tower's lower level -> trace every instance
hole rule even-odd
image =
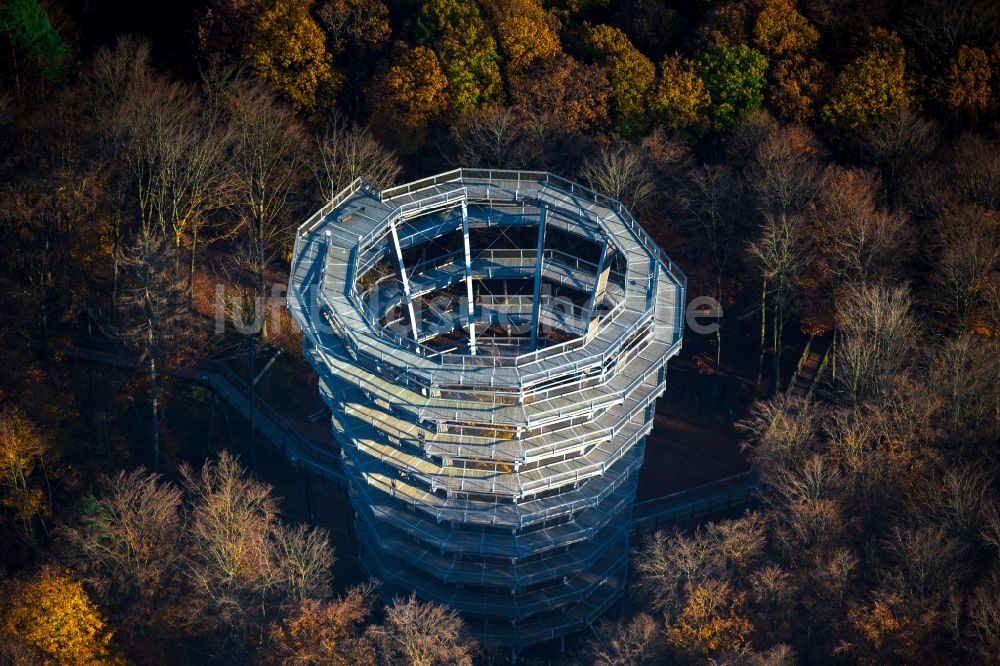
[[[288,307],[304,333],[306,354],[318,373],[349,481],[363,565],[387,597],[410,594],[457,609],[484,641],[518,648],[583,629],[621,595],[625,580],[631,510],[656,398],[663,393],[667,360],[679,351],[685,279],[620,204],[545,173],[459,171],[382,192],[357,184],[303,226],[296,238]]]

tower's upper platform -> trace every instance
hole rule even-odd
[[[387,382],[387,386],[402,384],[429,398],[474,391],[514,406],[544,399],[550,388],[580,376],[602,384],[613,380],[618,362],[637,338],[649,336],[670,357],[681,339],[684,276],[621,203],[560,177],[541,172],[460,169],[382,191],[359,178],[297,229],[289,304],[301,313],[307,334],[319,341],[332,333]]]

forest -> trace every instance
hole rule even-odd
[[[628,594],[589,634],[520,655],[519,663],[623,666],[677,663],[732,665],[998,663],[1000,651],[1000,5],[990,0],[194,0],[136,3],[120,0],[0,0],[0,664],[510,664],[510,653],[478,644],[454,611],[410,597],[384,604],[351,562],[350,527],[329,517],[347,498],[298,470],[254,434],[254,385],[280,355],[259,390],[278,411],[315,395],[297,332],[280,303],[295,227],[359,175],[383,186],[461,166],[549,170],[622,200],[690,278],[688,297],[709,296],[722,305],[718,328],[710,336],[687,332],[679,364],[685,393],[738,433],[742,455],[764,488],[749,510],[647,535],[634,543]],[[249,425],[193,380],[206,366],[251,384]],[[820,378],[804,397],[788,387],[810,347],[827,349]]]

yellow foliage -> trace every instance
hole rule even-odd
[[[448,100],[447,95],[448,81],[433,50],[422,46],[410,47],[400,44],[385,66],[375,77],[368,91],[368,100],[372,110],[372,127],[374,131],[391,138],[403,149],[413,149],[422,143],[424,132],[429,121],[440,114],[447,108]]]
[[[671,129],[678,130],[709,124],[707,112],[711,106],[711,98],[701,78],[696,74],[694,63],[676,54],[664,58],[661,64],[659,81],[650,106],[653,115]]]
[[[948,69],[945,75],[941,92],[942,101],[949,112],[962,119],[976,119],[990,110],[995,102],[991,85],[993,71],[988,54],[980,48],[961,46],[958,52],[949,64]]]
[[[500,48],[505,60],[507,71],[512,74],[521,72],[539,60],[551,57],[560,52],[561,47],[558,35],[559,23],[555,15],[545,10],[537,0],[494,0],[489,7],[495,23]]]
[[[822,109],[823,119],[833,127],[842,130],[854,130],[877,122],[896,109],[909,106],[914,102],[914,83],[907,69],[907,54],[897,33],[875,28],[869,35],[869,47],[860,55],[849,63],[836,79],[828,102]]]
[[[804,53],[813,49],[817,43],[819,34],[806,18],[796,11],[794,0],[769,0],[758,16],[754,26],[755,43],[761,51],[770,56],[778,56],[794,53]]]
[[[256,18],[244,48],[244,58],[250,65],[255,75],[271,83],[290,100],[296,109],[313,109],[317,103],[317,96],[324,85],[334,90],[340,85],[341,77],[332,69],[330,56],[326,50],[324,33],[308,12],[314,0],[274,0]]]
[[[16,584],[10,596],[9,608],[3,618],[3,628],[9,634],[36,648],[59,664],[76,665],[89,665],[117,663],[109,654],[109,644],[112,636],[98,610],[79,583],[66,572],[52,567],[45,567],[31,580]]]
[[[45,450],[44,442],[30,422],[20,410],[8,409],[0,413],[0,487],[3,491],[2,504],[13,510],[19,519],[26,521],[48,510],[41,489],[31,487],[30,478],[34,470]]]
[[[745,643],[753,628],[751,622],[739,614],[743,611],[744,597],[742,593],[733,595],[730,584],[725,582],[708,581],[696,587],[690,594],[685,607],[675,622],[667,627],[668,639],[672,645],[689,654],[705,656],[722,651],[735,651]]]
[[[633,136],[645,129],[648,97],[653,87],[656,75],[655,67],[649,59],[635,48],[623,31],[617,28],[602,24],[590,29],[588,35],[588,45],[595,55],[608,66],[608,76],[612,99],[615,105],[616,129],[625,136]]]

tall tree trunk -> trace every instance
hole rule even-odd
[[[780,392],[780,370],[782,339],[782,321],[781,304],[782,296],[780,284],[779,288],[775,295],[774,302],[772,306],[773,319],[772,323],[773,353],[773,392]]]
[[[188,285],[189,304],[193,304],[194,277],[196,261],[196,249],[198,238],[198,225],[192,225],[192,242],[190,254],[190,259]]]
[[[256,331],[252,331],[248,336],[248,354],[247,358],[248,376],[248,400],[249,446],[252,470],[257,474],[256,448],[255,415],[255,389],[254,382],[255,360],[255,349]]]
[[[756,389],[758,393],[761,388],[766,347],[766,314],[767,280],[763,280],[762,284],[760,304],[760,332],[759,349],[758,370],[756,384]]]
[[[154,473],[159,473],[159,425],[158,402],[158,390],[155,347],[151,342],[150,347],[150,363],[149,367],[150,373],[150,384],[152,415],[152,469]]]
[[[713,393],[717,398],[718,396],[721,378],[721,351],[722,347],[721,324],[721,317],[716,317],[715,323],[716,327],[715,334],[716,347],[715,362],[715,373]],[[722,294],[722,277],[720,273],[717,277],[717,289],[716,293],[721,309]],[[716,315],[721,314],[716,312]]]

